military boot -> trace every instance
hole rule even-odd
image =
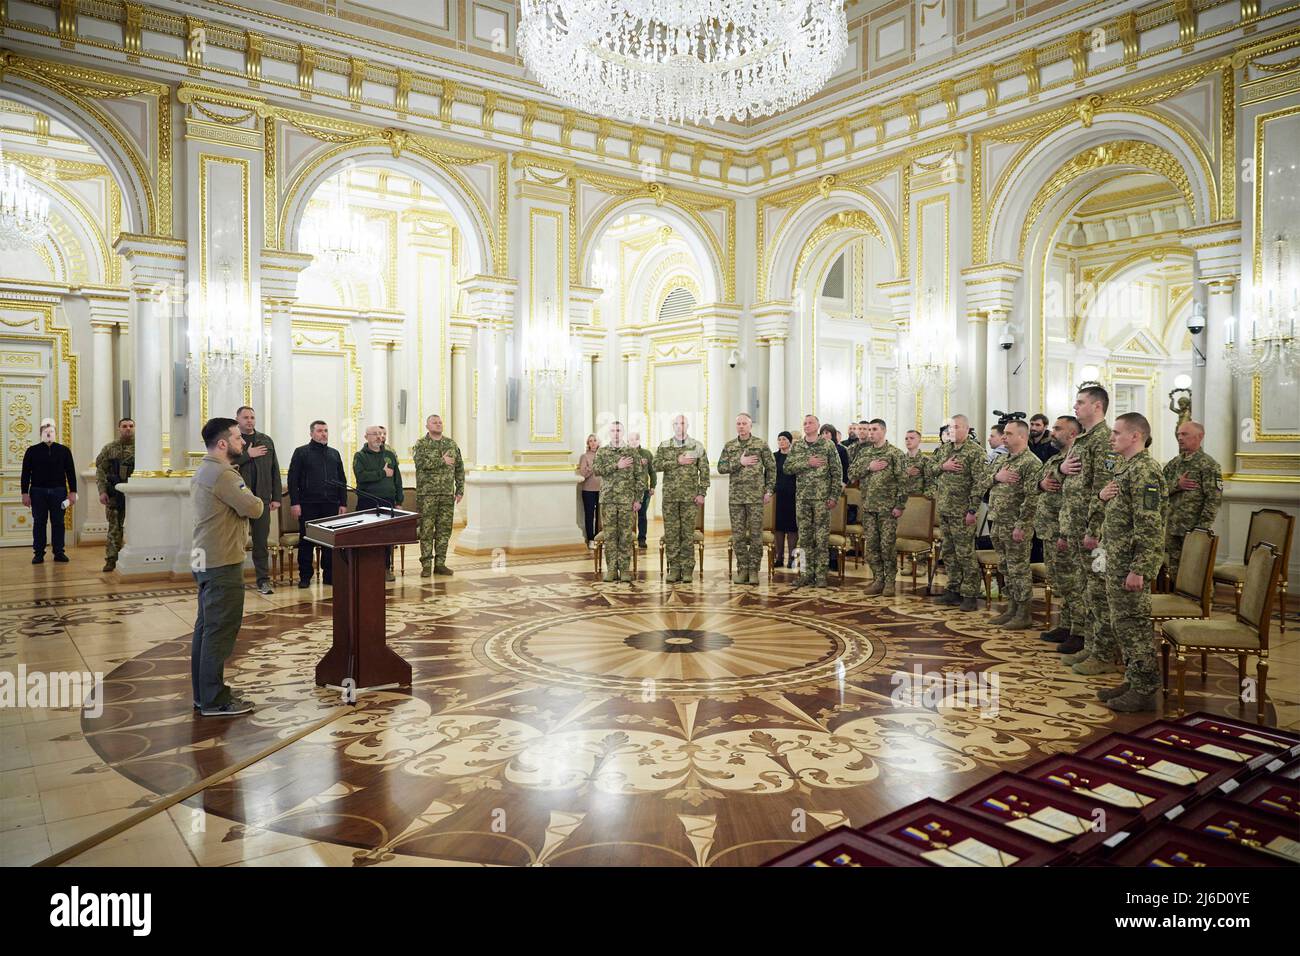
[[[691,570],[683,570],[680,577],[681,583],[692,583],[693,579],[693,569]]]
[[[1106,705],[1113,711],[1126,713],[1151,712],[1156,711],[1156,693],[1145,694],[1139,693],[1130,688],[1123,694],[1106,701]]]
[[[669,566],[666,573],[665,580],[668,583],[677,583],[680,578],[679,572],[675,567]]]
[[[1016,615],[1017,611],[1017,602],[1013,599],[1009,599],[1007,604],[1001,612],[988,620],[988,625],[1004,625]]]
[[[1016,614],[1003,623],[1004,628],[1010,630],[1028,630],[1032,625],[1032,610],[1030,601],[1018,601],[1012,599]]]
[[[619,567],[618,578],[621,582],[627,583],[631,583],[633,580],[629,564],[624,564]]]
[[[865,588],[863,593],[868,596],[873,596],[878,595],[883,591],[884,585],[883,580],[879,578],[876,578]]]
[[[1094,654],[1088,658],[1073,665],[1071,669],[1074,673],[1086,676],[1094,676],[1111,673],[1122,673],[1123,668]]]
[[[958,608],[959,611],[966,612],[972,612],[977,610],[977,598],[974,596],[963,597]]]
[[[1058,645],[1056,649],[1058,653],[1065,655],[1075,654],[1082,650],[1085,646],[1085,640],[1082,635],[1071,633],[1065,640]]]
[[[1046,642],[1053,643],[1060,643],[1066,640],[1069,635],[1069,628],[1058,626],[1047,631],[1039,633],[1040,639]]]
[[[1126,681],[1115,687],[1111,687],[1099,689],[1096,693],[1097,698],[1101,701],[1105,702],[1121,696],[1129,691],[1131,685]]]
[[[962,598],[959,591],[949,590],[945,590],[935,601],[935,603],[948,606],[956,606],[962,604]]]
[[[884,585],[881,592],[881,597],[891,597],[896,595],[896,589],[894,583],[891,582]]]
[[[748,569],[746,583],[753,585],[757,585],[760,583],[759,574],[759,569],[756,567]]]
[[[748,572],[738,567],[733,575],[732,579],[734,584],[743,584],[748,583]]]
[[[444,564],[437,564],[434,568],[434,573],[443,576],[452,576],[454,572]]]
[[[1063,654],[1061,658],[1061,663],[1067,667],[1071,667],[1091,657],[1093,652],[1085,647],[1077,652],[1070,654]]]
[[[431,565],[427,564],[423,564],[420,574],[420,577],[427,578],[432,576],[432,570]]]
[[[114,571],[116,566],[116,561],[106,561],[102,569],[103,573]]]

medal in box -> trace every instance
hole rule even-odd
[[[1202,732],[1191,728],[1165,721],[1157,721],[1130,732],[1132,736],[1152,740],[1172,748],[1185,750],[1220,758],[1241,765],[1245,770],[1252,771],[1285,754],[1277,744],[1249,741],[1238,735],[1234,736],[1216,732]]]
[[[1112,734],[1080,751],[1080,756],[1114,767],[1126,770],[1167,783],[1192,787],[1197,794],[1204,794],[1231,780],[1244,770],[1244,764],[1186,749],[1179,749],[1167,744],[1124,734]]]
[[[1231,867],[1286,866],[1283,860],[1240,847],[1229,842],[1168,823],[1164,823],[1127,841],[1110,860],[1113,865],[1139,867],[1184,867],[1191,868],[1214,867]]]
[[[952,867],[984,867],[1039,866],[1055,863],[1065,855],[1061,849],[1034,838],[1016,833],[997,821],[928,798],[860,829],[869,838],[935,866]]]
[[[1113,765],[1068,755],[1048,758],[1021,772],[1023,776],[1053,787],[1075,792],[1086,799],[1099,801],[1121,811],[1132,811],[1141,821],[1150,822],[1177,807],[1191,802],[1197,796],[1194,788],[1126,770]]]
[[[841,826],[762,865],[772,867],[866,867],[899,866],[912,867],[925,866],[924,862],[871,841],[852,828]]]
[[[1278,756],[1291,757],[1300,756],[1300,734],[1290,732],[1233,719],[1213,715],[1203,712],[1198,712],[1179,719],[1176,723],[1206,736],[1221,735],[1240,738],[1244,742],[1275,747],[1284,752]]]
[[[1278,814],[1300,825],[1300,781],[1277,774],[1269,774],[1253,779],[1234,791],[1231,798],[1234,802],[1243,804],[1257,810]]]
[[[1300,865],[1300,827],[1293,819],[1267,812],[1259,811],[1222,797],[1213,797],[1199,803],[1173,821],[1176,825],[1291,865]]]

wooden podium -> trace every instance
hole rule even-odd
[[[343,681],[352,677],[351,690],[411,685],[412,666],[386,645],[386,549],[390,546],[417,542],[418,514],[398,509],[381,508],[342,514],[305,523],[302,536],[315,544],[333,549],[333,645],[316,667],[315,681],[318,686],[348,687]]]

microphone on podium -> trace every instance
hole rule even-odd
[[[358,503],[364,498],[375,502],[382,506],[387,506],[391,518],[396,516],[395,503],[388,499],[365,492],[333,479],[327,479],[327,483],[332,486],[342,488],[357,495]]]

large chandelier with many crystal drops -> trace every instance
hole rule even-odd
[[[25,170],[15,162],[6,161],[0,148],[0,248],[13,249],[38,242],[45,236],[49,227],[49,200],[38,191],[27,179]]]
[[[783,111],[815,94],[837,69],[848,46],[844,0],[526,0],[522,0],[517,44],[524,62],[547,90],[583,112],[637,122],[713,122],[721,118],[739,121]]]
[[[954,339],[945,311],[935,304],[937,297],[933,289],[927,289],[917,303],[908,328],[900,338],[899,348],[898,371],[905,386],[919,393],[951,381],[957,371],[957,357]]]

